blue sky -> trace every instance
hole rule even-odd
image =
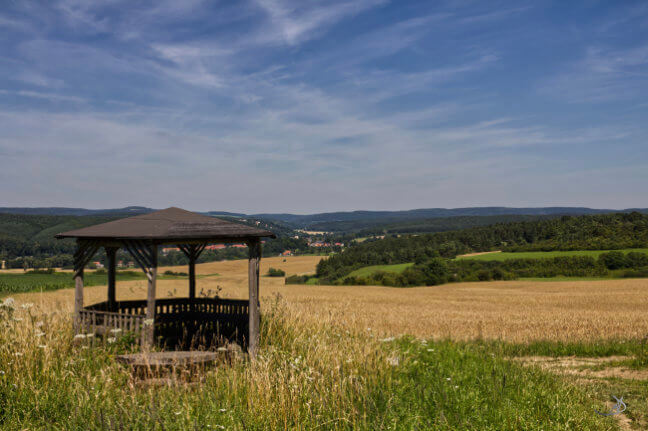
[[[2,1],[0,23],[0,206],[68,206],[98,208],[143,205],[159,208],[174,205],[196,210],[303,213],[340,210],[507,205],[511,206],[565,205],[616,208],[648,206],[648,4],[644,1],[510,1],[297,1],[269,0],[225,2],[192,0],[125,1],[119,0]]]

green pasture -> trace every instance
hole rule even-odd
[[[0,296],[7,294],[20,293],[32,291],[47,291],[74,287],[74,280],[71,272],[56,272],[51,274],[35,273],[28,273],[8,273],[0,274]],[[107,274],[103,273],[98,274],[88,271],[84,276],[84,285],[88,286],[103,285],[107,284]],[[118,271],[116,275],[118,281],[136,280],[145,278],[144,274],[138,271]]]
[[[348,276],[363,277],[369,276],[374,273],[379,271],[395,273],[401,273],[407,268],[415,264],[411,262],[407,263],[388,265],[376,265],[364,267],[351,272]]]
[[[528,252],[503,252],[491,253],[473,256],[457,257],[456,259],[494,260],[501,261],[509,259],[520,259],[524,258],[533,259],[561,257],[578,256],[590,256],[596,258],[601,254],[612,251],[619,251],[624,253],[633,252],[648,253],[648,248],[643,248],[639,249],[604,250],[584,250],[562,251],[552,251],[544,252],[540,251]]]

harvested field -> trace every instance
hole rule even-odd
[[[523,342],[534,340],[572,341],[596,340],[604,338],[643,338],[648,332],[648,279],[638,279],[553,282],[514,281],[458,283],[432,287],[398,288],[367,286],[321,286],[285,285],[283,278],[261,277],[262,306],[267,309],[273,296],[279,294],[306,319],[343,321],[345,325],[387,336],[409,334],[419,337],[450,338],[462,340],[479,338]],[[229,298],[247,298],[247,260],[199,264],[197,274],[219,274],[198,279],[198,291],[222,289],[221,296]],[[68,289],[60,291],[14,295],[19,302],[32,302],[45,311],[55,309],[72,311],[73,291]],[[313,273],[320,256],[285,257],[262,259],[261,275],[270,267],[282,269],[288,274]],[[179,279],[158,281],[158,298],[187,295],[187,280]],[[118,282],[117,299],[145,298],[146,281]],[[105,286],[86,287],[85,296],[87,304],[105,299]],[[182,270],[182,267],[160,268],[160,273],[168,269]]]

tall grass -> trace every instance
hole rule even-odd
[[[261,352],[255,361],[242,360],[220,364],[204,374],[202,383],[195,386],[184,384],[181,379],[164,386],[140,386],[131,376],[129,370],[115,362],[114,355],[134,348],[127,342],[108,343],[96,339],[74,340],[69,316],[58,312],[38,314],[28,306],[0,307],[0,428],[10,430],[33,429],[155,429],[164,430],[211,429],[256,430],[299,429],[379,430],[383,429],[578,430],[613,430],[612,424],[592,413],[586,392],[567,385],[558,378],[534,369],[525,369],[506,360],[498,349],[484,344],[456,343],[448,341],[424,342],[414,339],[379,339],[369,330],[354,329],[335,315],[316,321],[277,300],[263,315]]]

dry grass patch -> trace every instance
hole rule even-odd
[[[616,378],[630,380],[639,380],[644,381],[648,380],[648,370],[644,369],[640,370],[629,368],[625,366],[618,366],[616,363],[632,359],[627,356],[614,356],[593,358],[589,357],[585,358],[581,357],[556,357],[532,356],[530,357],[519,357],[513,359],[527,366],[538,366],[543,369],[554,373],[577,376],[585,378],[596,378],[600,379],[611,378]]]

